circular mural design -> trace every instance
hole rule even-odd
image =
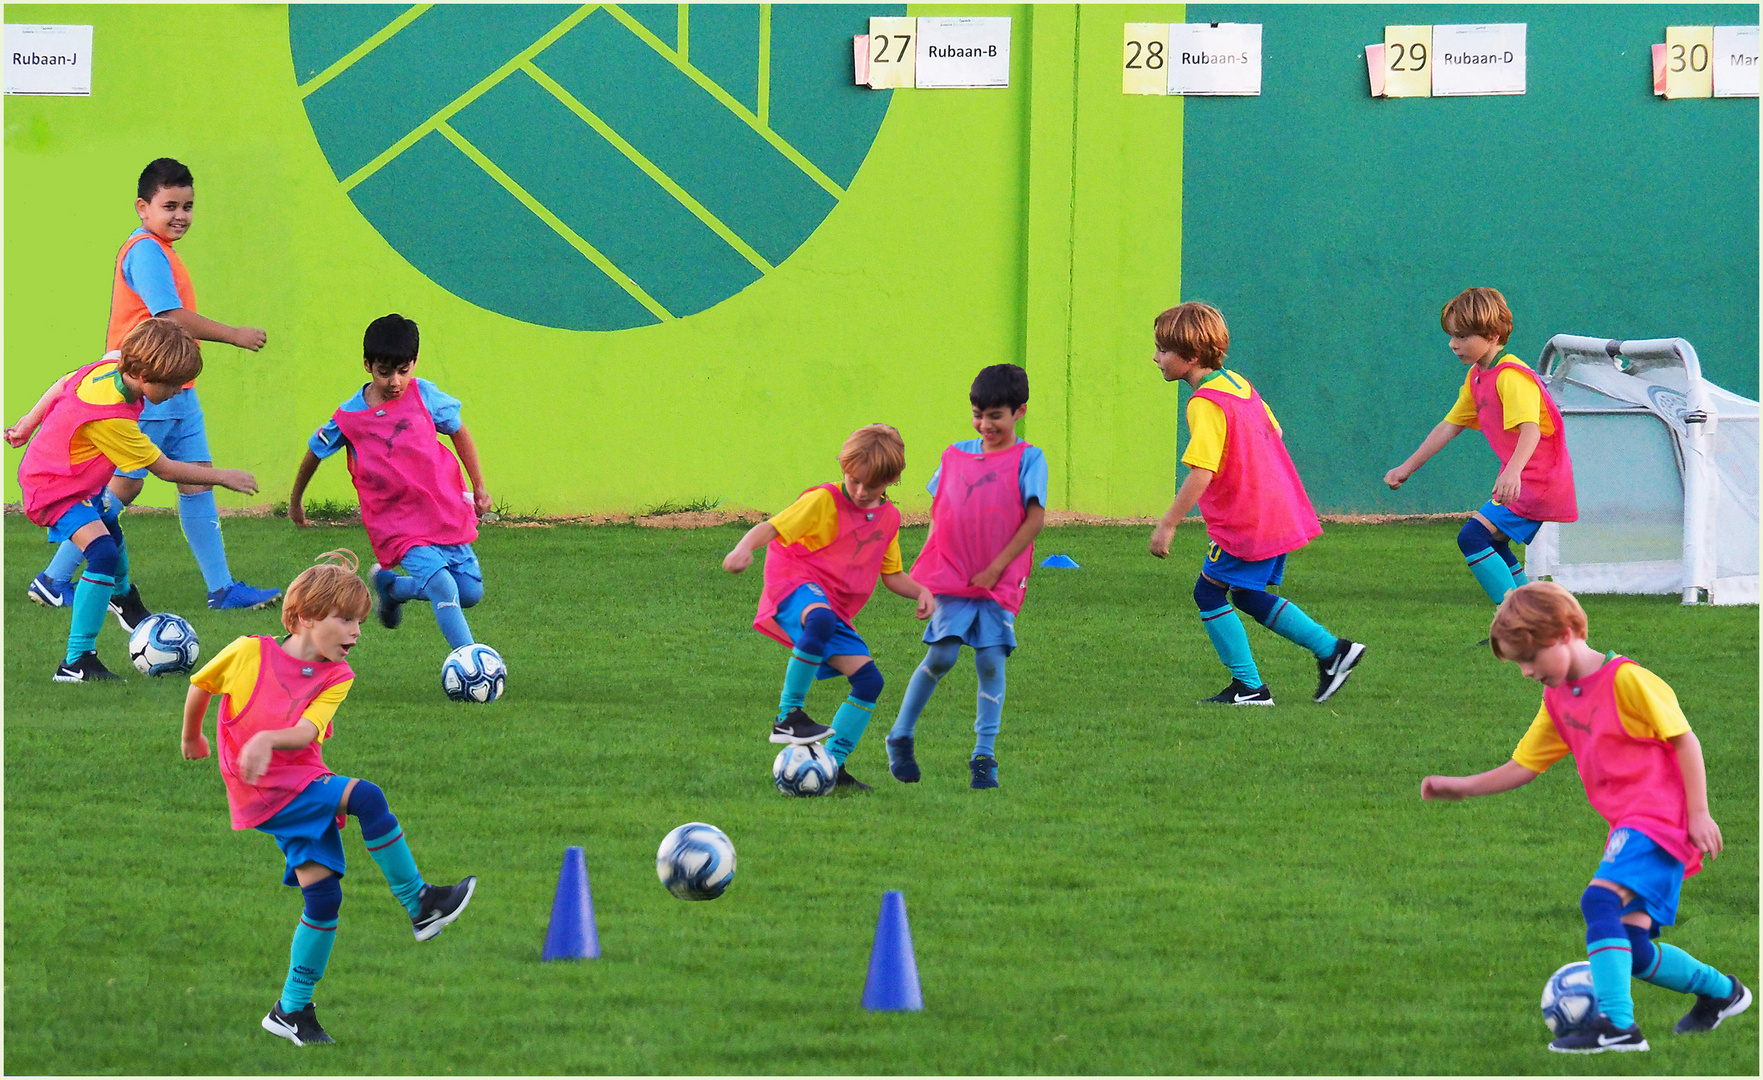
[[[315,5],[290,6],[290,47],[307,117],[336,176],[372,227],[421,272],[463,300],[523,321],[565,329],[607,331],[649,325],[701,312],[747,287],[790,256],[838,204],[872,145],[892,94],[851,85],[851,40],[873,15],[904,14],[904,6],[759,5]]]

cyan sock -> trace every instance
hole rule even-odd
[[[959,655],[961,642],[957,637],[932,643],[924,659],[914,672],[905,691],[899,712],[888,738],[912,737],[921,713],[942,678],[951,670]]]
[[[1246,631],[1236,613],[1228,603],[1221,607],[1200,613],[1203,625],[1217,653],[1234,678],[1251,688],[1259,688],[1262,684],[1252,653]]]
[[[84,559],[84,555],[80,548],[71,541],[63,541],[57,549],[50,563],[43,572],[51,580],[59,582],[70,582]]]
[[[1581,896],[1581,908],[1586,924],[1587,952],[1599,1009],[1619,1029],[1634,1025],[1633,1004],[1630,983],[1633,970],[1633,952],[1626,930],[1620,919],[1623,902],[1617,893],[1601,885],[1590,885]]]
[[[846,698],[831,721],[832,733],[826,744],[829,754],[836,763],[842,766],[861,738],[872,716],[875,705],[875,701],[861,701],[853,694]]]
[[[1527,583],[1527,577],[1517,557],[1512,550],[1509,541],[1501,541],[1493,545],[1512,576],[1514,588]]]
[[[423,597],[422,584],[413,577],[406,575],[398,575],[387,569],[382,569],[379,573],[392,573],[392,579],[387,587],[387,591],[394,601],[407,602]]]
[[[87,652],[93,651],[115,588],[114,578],[94,571],[89,565],[75,589],[65,661],[70,665]]]
[[[179,516],[184,534],[210,593],[226,588],[233,580],[227,561],[215,497],[211,490],[192,494],[179,494]]]
[[[285,1012],[297,1012],[311,1002],[316,985],[323,977],[334,943],[341,898],[340,878],[331,876],[301,889],[305,899],[305,910],[295,930],[290,951],[290,968],[280,999],[280,1007]]]
[[[1006,649],[1001,645],[975,649],[975,660],[978,677],[975,727],[976,741],[973,757],[995,757],[995,741],[1001,725],[1001,716],[1006,690]]]
[[[425,883],[421,876],[405,839],[403,830],[400,825],[389,834],[365,839],[365,845],[384,876],[394,896],[413,918],[419,913],[418,898]]]
[[[788,662],[779,704],[778,717],[781,721],[791,710],[804,706],[807,691],[811,688],[825,657],[805,653],[801,646],[793,648]]]
[[[420,594],[431,603],[434,615],[441,632],[451,648],[457,649],[474,641],[462,608],[456,582],[449,571],[442,569],[431,576]]]
[[[1338,638],[1310,617],[1297,605],[1282,597],[1274,597],[1267,616],[1262,622],[1269,629],[1311,652],[1320,659],[1327,659],[1333,655],[1339,644]]]
[[[1653,985],[1683,993],[1698,994],[1721,998],[1729,996],[1733,990],[1731,979],[1707,964],[1700,961],[1681,949],[1664,942],[1655,942],[1658,955],[1654,972],[1644,980]]]
[[[1492,533],[1478,521],[1472,518],[1461,528],[1457,538],[1458,545],[1472,574],[1493,602],[1499,605],[1510,590],[1515,587],[1513,575],[1506,558],[1502,558],[1495,549]]]
[[[117,541],[117,548],[115,582],[113,589],[113,596],[120,597],[126,595],[130,591],[129,558],[126,541]]]

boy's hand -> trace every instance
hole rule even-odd
[[[1445,800],[1443,801],[1460,801],[1466,797],[1466,793],[1463,789],[1463,778],[1432,775],[1423,779],[1421,795],[1424,801]]]
[[[737,547],[726,555],[722,564],[725,571],[735,574],[739,574],[751,566],[754,560],[751,552],[740,547]]]
[[[236,327],[233,332],[231,343],[239,348],[255,352],[263,348],[266,343],[266,332],[262,329],[251,327]]]
[[[1401,467],[1397,467],[1389,470],[1384,477],[1384,481],[1391,490],[1398,490],[1412,474]]]
[[[6,428],[4,432],[4,437],[7,444],[15,448],[25,445],[29,440],[31,433],[21,424]]]
[[[1687,833],[1690,841],[1701,853],[1711,858],[1716,858],[1723,849],[1723,840],[1718,826],[1707,812],[1691,812],[1688,821]]]
[[[1501,505],[1511,507],[1518,499],[1521,492],[1521,475],[1512,475],[1502,472],[1497,479],[1492,492],[1493,501]]]
[[[915,616],[919,621],[927,620],[934,612],[936,608],[935,595],[928,588],[922,590],[917,599]]]
[[[309,527],[309,522],[304,513],[302,501],[291,500],[288,509],[289,520],[295,526],[299,528]]]
[[[268,732],[260,732],[251,737],[240,751],[237,762],[241,777],[247,784],[255,785],[262,777],[270,764],[273,752]]]
[[[481,516],[490,512],[493,506],[492,498],[487,491],[477,490],[473,492],[473,500],[476,513]]]
[[[1162,559],[1167,557],[1175,531],[1175,526],[1161,522],[1154,530],[1150,542],[1149,551],[1154,557]]]
[[[990,589],[996,585],[1001,576],[1002,570],[991,567],[988,567],[975,575],[970,580],[970,585],[983,589]]]
[[[198,733],[193,739],[189,738],[182,740],[182,749],[183,757],[187,760],[197,760],[207,758],[210,753],[210,745],[204,734]]]
[[[220,474],[219,481],[220,485],[229,489],[246,494],[255,494],[258,489],[257,484],[252,474],[243,470],[223,469],[216,471]]]

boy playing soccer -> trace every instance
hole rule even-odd
[[[146,403],[167,401],[202,370],[197,343],[175,322],[153,318],[136,326],[119,344],[119,352],[61,378],[43,398],[49,403],[4,433],[13,447],[31,440],[18,470],[25,511],[31,522],[48,528],[50,543],[70,543],[86,562],[86,570],[72,596],[70,627],[65,659],[52,676],[57,683],[118,679],[100,661],[94,648],[107,609],[130,592],[128,555],[119,521],[120,504],[106,495],[106,485],[118,468],[141,469],[174,483],[219,485],[251,495],[258,489],[250,473],[172,460],[152,443],[137,423]],[[42,426],[31,439],[39,418]]]
[[[943,676],[952,668],[964,643],[974,650],[978,678],[976,744],[970,763],[972,789],[998,787],[995,748],[1005,692],[1005,663],[1016,644],[1014,625],[1032,566],[1032,543],[1044,524],[1049,469],[1040,449],[1018,439],[1014,427],[1026,415],[1028,375],[1017,365],[1003,364],[984,368],[970,388],[973,425],[982,438],[957,442],[946,450],[926,489],[933,495],[931,532],[910,576],[934,592],[937,607],[923,638],[931,647],[911,678],[887,744],[890,774],[904,783],[918,782],[921,774],[914,755],[914,732],[920,713]]]
[[[1282,581],[1286,555],[1322,533],[1320,525],[1285,446],[1281,430],[1272,413],[1245,378],[1222,368],[1230,336],[1220,312],[1205,303],[1189,302],[1161,313],[1155,321],[1155,363],[1166,381],[1184,380],[1194,389],[1186,408],[1190,439],[1181,461],[1191,469],[1150,541],[1151,555],[1165,559],[1177,525],[1197,503],[1212,543],[1193,592],[1205,630],[1233,679],[1223,691],[1201,703],[1272,706],[1274,697],[1259,676],[1246,633],[1231,606],[1232,602],[1267,628],[1311,651],[1318,658],[1319,682],[1313,700],[1325,702],[1344,684],[1365,651],[1365,645],[1334,636],[1287,599],[1264,590]]]
[[[303,493],[322,460],[346,448],[348,467],[360,500],[362,519],[378,561],[371,572],[380,623],[390,630],[401,623],[403,602],[427,599],[450,649],[475,641],[461,609],[475,606],[485,594],[481,566],[471,544],[477,538],[477,515],[491,508],[474,442],[460,419],[460,402],[439,390],[431,381],[414,377],[420,347],[417,323],[392,313],[373,321],[364,333],[364,366],[371,379],[312,436],[289,496],[289,515],[295,526],[304,526]],[[437,434],[447,434],[458,453],[457,459],[439,443]],[[461,462],[473,488],[466,491]]]
[[[898,539],[900,512],[885,497],[885,489],[898,480],[904,468],[903,442],[896,428],[874,423],[851,434],[838,455],[844,484],[825,484],[809,489],[790,507],[750,530],[724,558],[723,569],[738,575],[753,563],[753,550],[765,545],[764,587],[754,627],[792,649],[770,742],[807,745],[831,734],[827,750],[839,767],[835,790],[872,790],[849,774],[844,764],[870,720],[885,682],[851,623],[873,593],[877,579],[892,592],[916,601],[916,617],[927,620],[936,605],[931,591],[904,573]],[[847,676],[852,690],[828,726],[814,722],[803,709],[806,693],[815,679]]]
[[[187,167],[172,159],[160,158],[149,164],[138,180],[136,212],[141,224],[117,252],[105,351],[112,353],[135,326],[152,317],[169,318],[196,339],[227,343],[254,352],[262,348],[267,337],[262,329],[228,326],[198,314],[190,277],[172,246],[190,229],[194,200],[193,179]],[[178,507],[182,528],[204,578],[210,609],[246,609],[266,606],[280,595],[279,590],[254,588],[231,578],[211,485],[180,481]],[[203,414],[191,379],[169,400],[149,402],[140,416],[140,427],[169,460],[211,467]],[[29,598],[44,606],[61,607],[72,597],[71,577],[82,559],[78,546],[63,542],[49,566],[32,581]],[[122,505],[132,504],[142,489],[146,469],[119,467],[109,489]],[[127,630],[149,613],[134,588],[109,605]],[[42,415],[35,409],[20,423],[34,427]]]
[[[1630,977],[1697,997],[1694,1006],[1674,1027],[1677,1035],[1709,1031],[1750,1006],[1753,994],[1735,977],[1725,975],[1658,938],[1661,926],[1674,924],[1682,881],[1700,871],[1703,857],[1716,858],[1723,847],[1720,829],[1709,814],[1703,753],[1670,687],[1654,674],[1615,652],[1601,653],[1587,646],[1587,617],[1577,600],[1559,584],[1542,582],[1520,585],[1502,601],[1489,632],[1494,656],[1516,663],[1523,675],[1545,686],[1541,708],[1508,762],[1492,770],[1467,777],[1427,776],[1422,785],[1423,800],[1454,800],[1509,791],[1528,783],[1565,755],[1572,753],[1590,803],[1611,826],[1601,859],[1580,901],[1599,1015],[1588,1028],[1552,1040],[1551,1051],[1586,1054],[1649,1049],[1634,1019]]]
[[[334,775],[324,764],[320,748],[332,732],[332,717],[352,686],[353,672],[344,660],[359,638],[361,621],[373,605],[367,588],[357,575],[355,553],[341,549],[326,553],[289,586],[281,618],[290,635],[279,644],[271,637],[241,636],[192,677],[183,716],[182,751],[187,760],[207,758],[211,747],[201,728],[212,695],[222,695],[217,722],[220,763],[235,831],[254,828],[272,835],[285,856],[284,884],[302,888],[305,909],[292,939],[290,969],[281,995],[261,1023],[265,1029],[298,1045],[333,1042],[317,1021],[311,997],[325,970],[335,937],[346,864],[339,834],[348,814],[358,818],[368,851],[411,918],[416,940],[427,941],[462,914],[475,889],[475,876],[452,886],[426,885],[382,790],[367,780]]]
[[[1561,414],[1535,374],[1523,361],[1503,351],[1513,329],[1513,318],[1501,293],[1489,287],[1468,288],[1443,307],[1440,325],[1450,337],[1450,349],[1469,368],[1454,407],[1407,460],[1384,476],[1390,489],[1399,489],[1422,465],[1467,427],[1481,430],[1502,464],[1489,501],[1472,514],[1458,536],[1459,546],[1474,577],[1495,604],[1527,579],[1509,542],[1531,543],[1543,521],[1571,522],[1577,519],[1575,492]]]

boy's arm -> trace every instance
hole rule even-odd
[[[1498,476],[1492,492],[1494,501],[1509,506],[1519,498],[1521,491],[1521,480],[1522,472],[1540,442],[1541,434],[1539,424],[1526,421],[1518,425],[1518,441],[1509,460]]]
[[[1399,489],[1405,481],[1427,461],[1466,428],[1448,421],[1441,421],[1428,435],[1412,455],[1400,465],[1385,474],[1384,481],[1392,490]]]
[[[1470,797],[1502,793],[1522,786],[1534,780],[1541,773],[1509,760],[1497,768],[1467,777],[1428,776],[1422,781],[1422,800],[1437,800],[1456,801]]]
[[[768,521],[760,523],[749,530],[731,551],[724,557],[723,567],[727,572],[739,574],[753,564],[753,551],[768,544],[779,536],[777,528]]]
[[[466,473],[473,487],[475,510],[480,515],[490,511],[492,507],[491,498],[487,492],[476,447],[466,427],[462,423],[450,437]]]
[[[1704,757],[1695,733],[1687,731],[1668,740],[1676,750],[1683,781],[1688,811],[1688,837],[1698,850],[1709,857],[1717,857],[1724,846],[1719,828],[1712,818],[1708,808]]]
[[[296,749],[307,745],[318,737],[318,728],[312,721],[303,718],[290,727],[259,732],[251,737],[240,750],[238,764],[241,777],[247,784],[255,784],[262,776],[270,763],[272,753],[277,750]]]
[[[221,342],[254,352],[260,350],[266,342],[266,333],[261,329],[250,327],[235,327],[209,319],[192,311],[179,307],[162,312],[158,317],[166,318],[176,323],[197,339]]]
[[[297,527],[305,527],[308,523],[303,511],[303,495],[322,460],[308,448],[299,466],[289,496],[288,512],[291,523]]]
[[[15,425],[5,430],[4,437],[7,443],[15,448],[23,445],[28,441],[46,414],[52,401],[62,392],[71,372],[57,379],[23,417]]]
[[[154,476],[167,481],[177,483],[220,486],[249,495],[257,493],[257,484],[251,473],[240,470],[221,469],[174,460],[163,454],[146,467]]]
[[[1037,501],[1031,503],[1027,509],[1024,520],[1000,554],[984,569],[971,579],[970,584],[979,588],[990,589],[995,585],[1005,570],[1019,555],[1031,545],[1045,524],[1045,508]]]
[[[184,759],[197,760],[209,756],[210,746],[202,730],[202,723],[212,695],[201,687],[192,684],[188,693],[184,709],[182,736],[182,748]]]
[[[917,604],[915,613],[916,619],[925,620],[935,611],[936,606],[934,593],[927,587],[914,580],[904,570],[892,573],[882,574],[879,579],[891,591],[900,596],[915,600]]]
[[[1192,466],[1188,475],[1179,489],[1171,507],[1154,531],[1150,545],[1150,553],[1161,560],[1167,556],[1172,539],[1178,524],[1192,510],[1215,475],[1214,471]]]

